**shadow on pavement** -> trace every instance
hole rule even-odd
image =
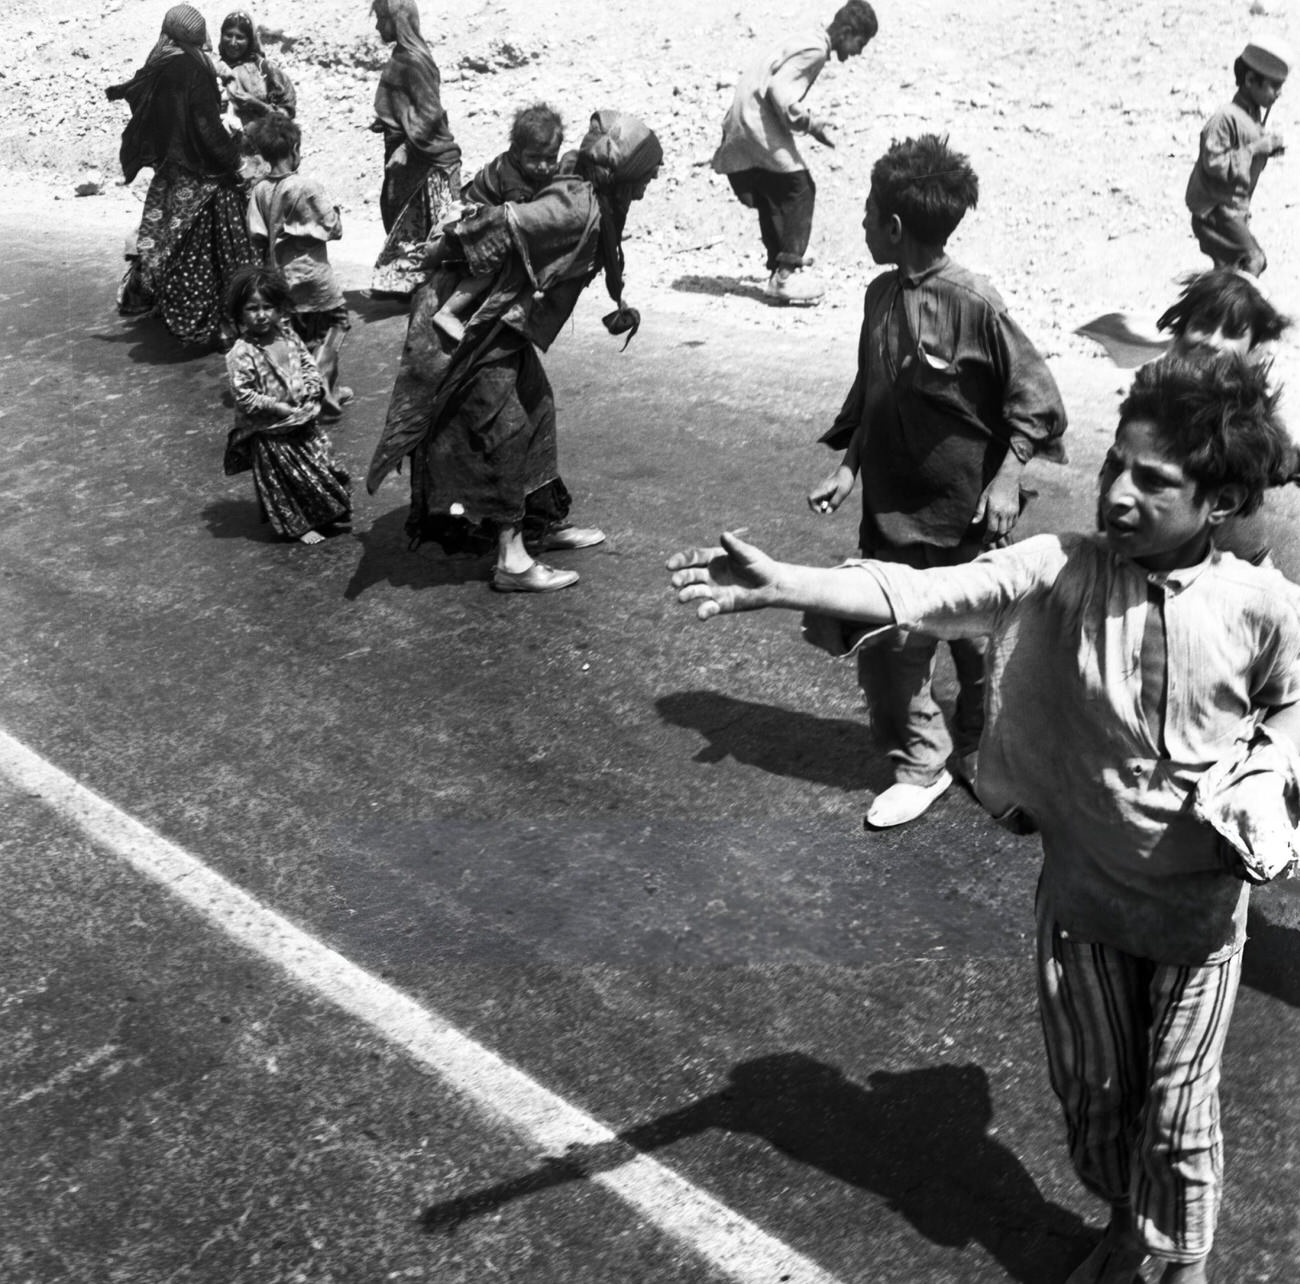
[[[410,302],[409,298],[392,296],[374,296],[369,290],[353,289],[344,291],[345,302],[351,316],[360,320],[361,324],[369,324],[398,316],[405,316],[409,313]]]
[[[684,1108],[625,1130],[608,1144],[570,1147],[563,1156],[548,1156],[533,1171],[430,1205],[420,1219],[426,1233],[452,1233],[466,1219],[498,1210],[514,1199],[592,1176],[711,1129],[758,1136],[782,1154],[880,1198],[930,1242],[950,1249],[979,1244],[1014,1280],[1034,1284],[1064,1277],[1095,1236],[1076,1215],[1045,1199],[1016,1155],[987,1132],[993,1117],[987,1074],[978,1064],[937,1066],[904,1072],[875,1072],[862,1087],[836,1068],[801,1053],[781,1053],[736,1065],[727,1087]]]
[[[119,344],[133,344],[126,354],[131,361],[143,364],[160,366],[179,365],[221,355],[215,344],[184,343],[174,337],[160,320],[147,317],[125,319],[117,330],[93,332],[90,337],[101,342]]]
[[[852,792],[885,789],[892,780],[892,771],[874,750],[865,720],[825,718],[802,712],[741,700],[718,692],[698,690],[674,693],[656,700],[656,707],[663,720],[699,732],[709,743],[694,756],[695,762],[714,763],[730,758],[775,775],[804,780]]]
[[[386,582],[395,587],[421,588],[489,581],[495,558],[495,550],[482,553],[446,555],[435,543],[426,543],[413,550],[404,528],[408,509],[404,506],[379,517],[368,530],[355,532],[353,537],[363,545],[361,558],[344,592],[345,599],[354,600],[379,583]]]
[[[718,275],[686,275],[673,280],[671,289],[679,292],[691,294],[704,294],[714,296],[736,296],[751,299],[768,304],[762,285],[753,281]]]
[[[256,501],[224,499],[211,502],[205,506],[201,515],[211,535],[217,539],[243,539],[258,543],[276,543],[281,542],[269,523],[263,521],[260,506]]]
[[[1271,922],[1252,904],[1248,920],[1248,942],[1244,952],[1242,980],[1244,984],[1300,1009],[1300,931]]]

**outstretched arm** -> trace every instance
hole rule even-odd
[[[731,533],[722,534],[720,547],[679,551],[666,563],[680,602],[698,602],[697,615],[703,621],[720,614],[768,608],[810,611],[878,625],[893,624],[893,610],[875,578],[864,572],[781,563]]]

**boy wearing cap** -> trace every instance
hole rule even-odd
[[[846,0],[826,30],[793,39],[773,54],[769,53],[740,76],[723,127],[722,140],[712,160],[713,170],[726,176],[740,203],[757,211],[769,278],[764,293],[773,303],[809,306],[820,302],[825,286],[806,270],[816,187],[796,144],[795,133],[806,133],[827,147],[834,147],[830,120],[812,113],[802,102],[833,52],[841,62],[860,54],[879,30],[875,12],[865,0]]]
[[[1199,154],[1188,183],[1185,199],[1191,214],[1192,229],[1202,251],[1219,267],[1235,267],[1257,276],[1267,267],[1266,255],[1250,229],[1250,201],[1268,158],[1285,150],[1280,133],[1266,129],[1266,120],[1288,74],[1292,56],[1281,41],[1271,38],[1249,42],[1234,63],[1237,95],[1212,115],[1201,131]]]

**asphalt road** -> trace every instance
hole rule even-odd
[[[737,525],[778,554],[826,563],[852,550],[854,518],[812,518],[801,497],[829,460],[813,443],[851,378],[855,332],[754,324],[752,299],[705,307],[687,291],[655,300],[638,339],[620,356],[589,297],[547,361],[560,406],[562,464],[579,520],[606,528],[606,546],[561,557],[583,574],[578,587],[543,599],[490,593],[489,562],[405,547],[403,478],[358,503],[356,532],[314,549],[277,544],[259,524],[250,483],[219,468],[228,416],[221,358],[179,350],[154,323],[123,324],[111,308],[118,227],[84,231],[37,220],[4,228],[0,545],[0,729],[432,1012],[841,1281],[1051,1284],[1086,1251],[1101,1214],[1072,1178],[1042,1062],[1029,963],[1035,844],[999,831],[955,788],[915,827],[864,835],[860,814],[888,774],[867,743],[851,671],[806,649],[788,616],[699,623],[672,602],[661,566],[669,551]],[[0,1169],[0,1277],[16,1281],[298,1281],[721,1281],[729,1277],[670,1223],[654,1224],[591,1177],[618,1157],[557,1163],[510,1124],[212,925],[75,828],[48,796],[3,786],[5,914],[0,970],[6,1163]],[[1223,1086],[1230,1173],[1218,1253],[1225,1281],[1290,1281],[1300,1260],[1297,1035],[1300,1031],[1300,897],[1290,885],[1260,895]],[[1072,416],[1070,468],[1036,470],[1035,530],[1084,523],[1123,373],[1076,359],[1057,370]],[[405,319],[352,293],[357,322],[343,362],[358,399],[333,437],[360,479],[381,422]],[[1279,560],[1298,571],[1289,495],[1274,515]]]

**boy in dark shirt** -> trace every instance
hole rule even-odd
[[[833,448],[846,448],[842,463],[807,498],[813,512],[830,513],[843,504],[861,475],[863,499],[862,555],[921,568],[965,563],[1009,535],[1021,512],[1020,474],[1036,453],[1061,462],[1066,416],[1057,387],[1045,363],[987,282],[948,259],[945,242],[978,198],[978,180],[968,160],[935,134],[895,143],[873,168],[863,227],[872,258],[895,269],[875,278],[867,288],[856,379],[834,424],[821,440]],[[915,819],[952,783],[947,760],[970,782],[983,721],[984,657],[980,639],[955,639],[949,643],[960,685],[952,738],[930,690],[937,645],[934,638],[902,633],[859,652],[859,679],[870,709],[873,730],[894,764],[895,783],[877,797],[866,817],[869,825],[885,828]]]

